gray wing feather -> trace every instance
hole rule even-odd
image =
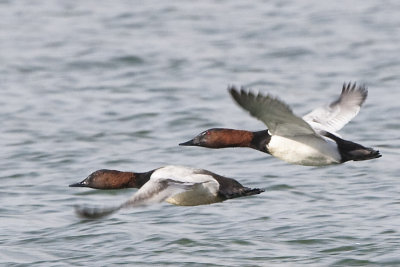
[[[276,135],[290,137],[290,136],[316,134],[310,125],[301,118],[293,114],[293,113],[289,106],[280,100],[269,95],[263,95],[260,93],[256,95],[243,89],[243,88],[239,91],[234,87],[228,87],[229,92],[233,98],[242,108],[246,110],[254,117],[262,121],[267,126],[269,131],[272,135]]]
[[[158,179],[155,181],[151,180],[138,190],[134,196],[122,205],[123,208],[153,204],[162,202],[168,198],[185,191],[189,190],[199,183],[187,182],[182,182],[170,179]]]

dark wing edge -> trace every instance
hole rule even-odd
[[[338,99],[331,103],[329,106],[332,107],[340,103],[346,95],[349,95],[354,93],[357,91],[359,92],[361,96],[361,101],[360,99],[359,106],[361,107],[367,98],[368,96],[368,87],[364,84],[362,84],[358,86],[356,82],[352,83],[353,82],[347,82],[349,83],[344,82],[342,88],[341,94]]]
[[[99,219],[108,216],[121,209],[121,206],[113,207],[105,207],[101,208],[97,207],[79,206],[75,206],[75,212],[80,218],[87,219]]]

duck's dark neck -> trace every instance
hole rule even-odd
[[[253,137],[250,143],[250,147],[254,149],[258,150],[262,152],[270,154],[267,148],[267,144],[269,143],[271,136],[268,132],[268,130],[264,130],[262,131],[252,132]]]
[[[152,171],[141,173],[136,173],[130,172],[130,177],[129,181],[124,188],[141,188],[150,178],[150,177],[154,171],[153,169]]]

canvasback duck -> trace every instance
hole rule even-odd
[[[178,145],[183,146],[198,146],[210,148],[243,147],[249,147],[269,154],[289,163],[310,166],[320,166],[343,163],[351,160],[356,161],[367,160],[381,157],[379,151],[342,139],[336,132],[357,115],[368,94],[367,87],[349,83],[343,85],[342,92],[338,99],[325,106],[320,107],[300,118],[293,113],[290,107],[280,100],[270,95],[254,94],[243,89],[239,91],[234,86],[227,88],[234,100],[254,117],[261,120],[269,129],[255,132],[240,130],[217,128],[206,130],[191,140]]]
[[[98,208],[76,207],[77,214],[86,218],[99,218],[110,214],[121,209],[158,203],[165,201],[174,205],[189,206],[201,205],[214,203],[237,197],[248,196],[262,193],[264,190],[256,188],[254,189],[242,186],[239,182],[231,178],[224,177],[206,170],[180,166],[169,165],[147,172],[141,173],[123,172],[112,170],[98,170],[91,174],[81,182],[69,185],[72,187],[87,187],[101,189],[140,188],[133,196],[124,203],[118,206],[109,208]]]

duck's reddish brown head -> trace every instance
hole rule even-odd
[[[240,130],[220,128],[213,128],[205,131],[201,133],[192,139],[186,142],[178,144],[181,146],[199,146],[209,148],[216,148],[239,147],[247,147],[255,149],[261,151],[265,153],[269,153],[266,146],[270,139],[270,135],[268,134],[268,130],[266,130],[255,132]]]
[[[219,128],[212,128],[214,129],[209,129],[201,133],[192,139],[186,142],[178,144],[181,146],[198,146],[210,148],[215,148],[238,147],[250,147],[250,144],[253,137],[253,133],[248,131],[240,130],[229,129]]]
[[[97,189],[112,189],[135,188],[140,188],[150,177],[151,173],[141,173],[125,172],[114,170],[101,169],[94,172],[81,182],[69,185],[71,187],[87,187]]]

